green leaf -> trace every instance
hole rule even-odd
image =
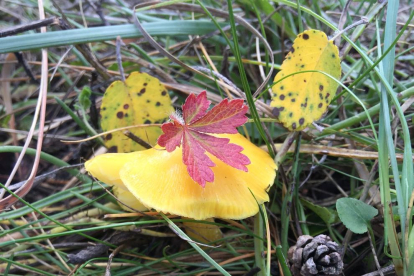
[[[0,38],[0,53],[4,53],[44,48],[84,43],[113,40],[118,36],[122,38],[133,38],[142,37],[140,31],[132,24],[124,24],[120,25],[77,29],[30,34]],[[205,20],[190,21],[180,20],[173,20],[165,24],[165,22],[151,22],[142,24],[146,31],[153,36],[158,36],[167,35],[174,37],[181,35],[188,35],[192,34],[203,35],[215,31],[216,27],[213,23]]]
[[[79,103],[85,111],[87,109],[91,106],[91,101],[90,99],[92,92],[90,88],[91,87],[85,86],[82,90],[79,96]]]
[[[346,227],[350,230],[355,233],[360,234],[367,232],[369,224],[371,219],[378,214],[378,210],[371,206],[359,200],[352,198],[342,198],[336,201],[336,206],[338,213],[340,219]]]
[[[331,224],[335,222],[337,218],[337,216],[336,212],[325,207],[322,207],[314,204],[306,200],[302,199],[301,200],[302,204],[307,208],[311,210],[316,214],[327,224]]]
[[[408,270],[407,272],[408,274],[406,275],[413,275],[414,273],[414,256],[413,254],[410,258],[407,270]]]
[[[409,235],[408,242],[408,258],[410,258],[410,264],[413,268],[414,269],[414,260],[413,256],[414,250],[414,228],[412,228]],[[412,262],[413,262],[412,265],[411,262]]]

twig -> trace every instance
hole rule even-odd
[[[232,87],[233,89],[238,91],[239,93],[244,94],[234,83],[216,71],[212,71],[211,69],[200,66],[194,66],[191,68],[193,68],[199,71],[203,72],[207,74],[210,74],[219,79],[220,79],[228,85]]]
[[[320,160],[317,160],[315,157],[311,156],[315,159],[316,159],[317,164],[316,165],[312,165],[311,167],[308,175],[302,182],[299,186],[299,190],[304,184],[306,184],[309,179],[311,176],[314,170],[327,159],[327,155],[323,155]]]
[[[106,267],[105,276],[111,276],[111,266],[113,258],[117,255],[119,251],[123,250],[126,246],[128,244],[124,243],[123,243],[114,250],[110,255],[108,259],[108,262]]]
[[[350,4],[352,1],[353,0],[348,0],[345,5],[343,9],[339,20],[338,27],[339,30],[342,30],[346,22],[346,18]],[[340,41],[340,38],[337,38],[337,40],[335,42],[336,45],[339,45]]]
[[[50,81],[52,81],[60,65],[63,61],[68,53],[73,49],[73,45],[69,46],[71,47],[68,47],[67,51],[62,55],[57,63],[54,68],[52,75],[50,77]]]
[[[54,17],[49,17],[51,18],[42,19],[26,24],[11,28],[6,30],[0,31],[0,38],[9,36],[13,35],[30,30],[36,29],[50,25],[55,24],[59,24],[59,22],[58,18]]]
[[[19,63],[20,64],[22,65],[25,72],[33,83],[38,84],[39,84],[39,82],[35,77],[27,62],[24,58],[23,54],[20,52],[14,52],[14,54],[16,57]]]
[[[390,265],[390,266],[382,268],[379,270],[383,273],[387,273],[390,272],[394,270],[394,265]],[[375,271],[375,272],[368,273],[361,276],[375,276],[380,275],[380,272],[379,271]]]
[[[93,258],[100,256],[106,252],[110,247],[105,244],[96,244],[98,245],[88,247],[82,250],[75,254],[67,254],[68,262],[72,264],[78,264],[83,263]],[[137,239],[138,236],[139,235],[131,231],[126,232],[117,232],[110,236],[109,238],[105,239],[105,242],[115,245],[123,244],[129,241],[131,242]]]
[[[350,29],[360,25],[367,24],[369,23],[368,19],[366,17],[362,17],[361,20],[358,21],[348,26],[344,29],[334,34],[334,37],[333,35],[332,40],[334,40],[341,36],[344,33]]]
[[[381,275],[379,276],[384,276],[383,271],[382,273],[381,269],[375,250],[371,237],[370,233],[368,230],[367,234],[370,244],[370,245],[374,259],[376,266],[378,270],[378,273]]]
[[[133,134],[133,133],[128,130],[124,130],[126,131],[123,131],[123,134],[129,138],[143,147],[147,149],[151,149],[152,147],[151,145],[137,136]]]
[[[106,69],[97,58],[91,50],[88,45],[82,44],[78,44],[74,46],[82,53],[82,54],[91,65],[105,81],[110,80],[111,76]],[[71,27],[67,22],[62,19],[61,21],[60,19],[60,26],[62,30],[66,30],[71,29]]]
[[[57,172],[67,169],[83,166],[85,164],[81,163],[79,164],[72,165],[61,167],[59,168],[41,175],[35,177],[33,185],[35,185],[45,179],[53,177]],[[27,181],[22,181],[20,182],[19,182],[9,186],[8,188],[13,191],[19,188],[25,184],[26,182]],[[0,193],[3,193],[5,189],[1,188],[0,191]]]
[[[106,19],[104,14],[102,10],[102,4],[103,0],[99,0],[98,3],[99,1],[98,5],[94,5],[96,4],[92,1],[87,0],[89,1],[87,1],[95,11],[102,21],[103,25],[108,26],[110,26],[110,23]]]

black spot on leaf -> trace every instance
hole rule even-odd
[[[272,113],[275,117],[279,117],[280,113],[280,112],[279,108],[275,107],[274,109],[273,107]]]

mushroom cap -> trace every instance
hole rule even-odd
[[[128,162],[136,158],[138,152],[132,152],[130,153],[113,153],[101,154],[90,160],[85,163],[85,169],[89,172],[95,177],[101,181],[109,185],[114,185],[113,192],[117,199],[123,203],[119,204],[121,208],[125,210],[130,212],[139,211],[144,211],[149,209],[141,203],[127,188],[123,183],[120,177],[119,173],[122,167]],[[128,206],[132,208],[128,208]]]
[[[120,207],[124,210],[129,212],[144,211],[148,210],[148,208],[141,203],[130,191],[124,188],[115,185],[113,188],[113,192],[116,197],[121,203],[119,203]]]
[[[102,154],[95,157],[85,162],[85,169],[90,173],[96,178],[101,181],[109,185],[113,185],[118,186],[124,189],[127,189],[123,183],[120,177],[119,173],[121,169],[126,163],[139,157],[140,152],[136,152],[126,153],[112,153]]]
[[[267,192],[273,182],[276,175],[276,166],[270,155],[256,146],[239,134],[232,135],[216,135],[220,137],[230,138],[230,143],[238,144],[245,149],[241,152],[250,159],[251,164],[247,166],[248,172],[241,171],[228,165],[211,155],[206,153],[217,166],[211,168],[214,173],[214,182],[208,182],[204,188],[191,179],[182,160],[182,148],[178,148],[172,152],[168,152],[159,147],[143,151],[123,154],[107,154],[99,156],[85,163],[86,170],[106,184],[125,185],[130,192],[146,206],[162,212],[183,216],[200,220],[212,217],[230,219],[242,219],[258,213],[258,205],[269,200]]]

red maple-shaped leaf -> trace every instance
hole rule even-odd
[[[247,120],[246,114],[248,107],[244,104],[242,99],[229,100],[225,99],[208,111],[210,103],[204,91],[197,96],[190,94],[186,100],[182,107],[182,117],[176,114],[170,115],[171,122],[165,123],[162,126],[163,133],[158,140],[158,144],[163,147],[170,153],[182,145],[183,149],[183,163],[187,166],[187,170],[191,178],[203,187],[208,182],[214,181],[214,174],[210,167],[214,167],[215,165],[206,153],[206,151],[213,155],[225,163],[233,167],[243,171],[247,171],[246,165],[250,164],[249,158],[241,153],[243,149],[241,146],[229,143],[230,140],[226,138],[219,138],[206,133],[223,134],[237,134],[237,127],[243,125]]]

